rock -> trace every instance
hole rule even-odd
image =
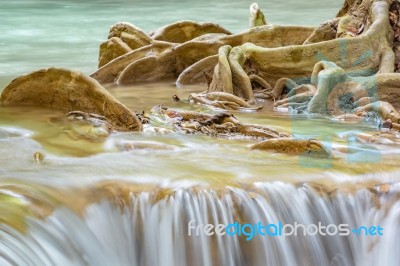
[[[249,149],[253,150],[274,151],[275,152],[291,154],[298,155],[308,155],[323,158],[331,158],[332,156],[331,152],[318,141],[314,139],[304,140],[305,139],[282,138],[275,138],[273,139],[269,139],[253,145]]]
[[[0,99],[1,105],[14,106],[36,106],[45,107],[68,111],[78,111],[100,115],[106,117],[109,123],[113,125],[116,130],[127,131],[138,131],[142,130],[142,126],[135,114],[116,99],[95,80],[80,73],[64,69],[50,68],[37,71],[17,78],[10,83],[4,90]]]
[[[95,142],[101,142],[105,140],[109,136],[113,130],[113,126],[109,123],[105,117],[98,115],[94,114],[90,114],[79,111],[70,112],[66,115],[69,122],[64,126],[63,131],[65,133],[72,139],[84,139]]]
[[[43,162],[44,158],[45,157],[43,153],[39,152],[35,152],[33,155],[33,159],[36,164],[39,164]]]

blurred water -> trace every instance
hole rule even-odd
[[[400,232],[398,224],[400,216],[400,203],[390,200],[399,196],[399,184],[394,185],[383,191],[376,185],[349,193],[322,186],[316,189],[307,184],[296,186],[279,182],[267,183],[257,183],[247,189],[228,187],[222,191],[206,188],[200,189],[178,189],[174,191],[152,189],[138,192],[130,191],[127,184],[119,188],[108,185],[111,200],[107,198],[107,185],[90,188],[85,194],[79,196],[86,201],[75,200],[75,207],[71,210],[75,196],[68,193],[59,198],[66,205],[57,207],[57,201],[49,196],[44,188],[31,189],[28,193],[21,187],[1,187],[0,196],[8,195],[9,204],[18,210],[24,201],[16,197],[35,199],[36,214],[46,212],[47,207],[51,210],[44,219],[29,216],[26,220],[27,233],[16,230],[16,223],[11,226],[5,216],[6,224],[0,225],[0,265],[85,265],[106,266],[110,265],[161,266],[242,266],[247,265],[262,266],[266,265],[343,266],[373,266],[378,265],[397,266],[400,258],[397,243]],[[314,230],[307,230],[307,236],[300,226],[297,235],[275,236],[257,234],[248,242],[245,235],[207,235],[189,227],[190,220],[195,228],[199,225],[227,225],[235,222],[254,225],[260,223],[264,225],[281,223],[291,225],[300,224],[306,226],[322,224],[326,229],[321,229],[322,234],[316,234]],[[351,230],[361,227],[380,226],[384,235],[354,234]],[[331,228],[341,224],[347,225],[348,234],[340,235]],[[7,210],[0,203],[0,211]],[[246,233],[254,232],[247,227]],[[16,214],[17,221],[23,217]]]
[[[220,139],[196,135],[137,133],[114,133],[103,144],[69,138],[64,124],[53,124],[54,119],[63,119],[65,113],[39,108],[0,108],[0,265],[280,265],[398,265],[397,241],[399,237],[398,223],[400,206],[394,199],[399,199],[399,146],[393,142],[373,146],[380,152],[380,162],[351,163],[347,154],[359,156],[365,147],[346,142],[350,138],[363,138],[362,132],[375,132],[374,123],[343,123],[322,117],[297,116],[274,112],[266,105],[263,111],[256,114],[234,114],[242,121],[270,126],[290,132],[295,121],[297,134],[320,139],[328,139],[336,157],[324,168],[309,168],[299,164],[299,156],[248,150],[253,141]],[[70,1],[20,0],[10,1],[0,0],[0,90],[14,77],[40,68],[52,66],[66,67],[89,73],[96,69],[99,44],[106,39],[109,26],[120,21],[129,21],[148,32],[175,21],[184,19],[215,22],[236,33],[247,28],[248,6],[254,1],[203,1],[199,0],[179,1],[78,0]],[[389,233],[385,238],[327,237],[317,236],[286,239],[258,238],[250,244],[239,238],[188,238],[186,224],[192,217],[201,222],[225,223],[240,219],[244,222],[293,222],[308,223],[321,221],[325,224],[344,222],[353,226],[381,224]],[[259,2],[270,23],[283,24],[316,25],[334,16],[341,5],[341,0],[282,1],[272,0]],[[186,103],[173,103],[170,96],[176,94],[183,99],[192,91],[201,91],[200,87],[177,89],[171,82],[122,88],[110,88],[111,93],[134,111],[148,110],[154,105],[163,103],[170,107],[193,110],[197,108]],[[115,149],[116,143],[137,141],[168,145],[172,150],[156,150],[150,149],[123,151]],[[38,165],[33,159],[34,152],[43,152],[44,160]],[[387,183],[379,187],[374,183]]]
[[[165,0],[147,1],[123,0],[68,0],[55,1],[45,0],[19,0],[11,1],[1,0],[0,7],[0,88],[5,82],[1,82],[2,77],[12,77],[44,67],[59,66],[80,70],[88,74],[96,70],[99,44],[106,39],[109,27],[116,22],[125,21],[132,23],[148,32],[173,22],[185,19],[199,21],[215,22],[234,32],[238,32],[247,28],[248,22],[248,7],[255,0],[221,1],[198,0],[178,1]],[[283,24],[316,25],[334,16],[341,5],[342,0],[319,0],[305,1],[289,0],[285,1],[275,0],[258,2],[270,23]]]
[[[249,141],[215,139],[202,136],[184,136],[177,134],[162,136],[155,134],[114,134],[104,143],[93,143],[82,140],[76,141],[67,137],[62,127],[51,125],[50,121],[53,116],[63,117],[63,113],[47,110],[19,108],[0,108],[0,164],[0,174],[26,179],[37,180],[47,179],[51,176],[64,183],[68,180],[100,180],[106,178],[136,180],[181,180],[185,179],[223,184],[229,180],[245,179],[249,182],[261,180],[302,180],[330,178],[344,180],[354,179],[354,175],[360,175],[373,172],[384,172],[398,169],[398,149],[389,145],[377,146],[381,157],[373,164],[367,162],[355,164],[348,161],[348,156],[369,155],[361,150],[366,147],[346,141],[359,136],[359,132],[374,131],[374,125],[365,123],[349,124],[336,122],[320,117],[295,116],[273,112],[270,105],[265,107],[264,111],[257,114],[235,114],[240,119],[246,122],[274,126],[280,130],[291,132],[295,121],[296,133],[306,137],[326,140],[325,144],[332,148],[337,159],[331,160],[323,167],[303,167],[296,156],[248,151]],[[23,0],[2,2],[0,12],[0,30],[2,34],[0,41],[0,88],[12,78],[24,73],[48,66],[59,66],[77,69],[89,73],[96,69],[99,43],[106,39],[109,26],[119,21],[130,21],[147,32],[181,19],[216,22],[235,32],[247,29],[248,7],[252,1],[202,1],[198,0],[182,1],[83,1],[73,0],[67,1]],[[334,16],[341,5],[341,1],[316,0],[304,2],[271,0],[267,2],[259,2],[270,23],[287,24],[315,25]],[[190,87],[178,90],[171,81],[156,84],[109,88],[111,93],[129,108],[139,112],[160,104],[183,109],[196,109],[186,103],[178,104],[171,102],[171,96],[177,94],[184,100],[191,91],[202,91],[201,87]],[[174,151],[144,151],[120,152],[114,149],[116,142],[153,141],[175,147]],[[44,164],[38,166],[34,164],[32,157],[35,151],[41,151],[46,155]],[[165,169],[161,177],[159,168]]]

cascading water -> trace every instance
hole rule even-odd
[[[113,265],[173,266],[294,265],[360,265],[398,266],[400,254],[397,242],[400,236],[400,197],[398,140],[385,139],[372,145],[369,141],[376,130],[376,124],[333,121],[329,118],[272,112],[272,105],[257,113],[234,113],[243,122],[271,126],[302,136],[323,140],[333,151],[335,158],[327,160],[248,150],[252,141],[158,132],[112,134],[105,143],[78,139],[65,120],[65,113],[39,108],[2,107],[0,114],[0,266],[15,265],[21,266],[74,265],[106,266]],[[0,27],[2,34],[0,42],[0,91],[18,75],[49,66],[73,68],[89,74],[95,70],[98,62],[98,46],[106,37],[109,26],[119,21],[128,21],[148,32],[178,20],[212,21],[237,32],[247,28],[248,7],[254,1],[208,1],[198,0],[176,1],[87,0],[43,1],[3,1],[0,10]],[[249,241],[246,235],[216,235],[196,234],[197,226],[209,224],[280,224],[347,224],[349,229],[376,226],[383,228],[383,235],[350,234],[342,235],[255,236]],[[131,109],[139,112],[167,102],[168,107],[196,111],[201,107],[170,101],[173,95],[187,100],[189,93],[205,90],[197,86],[178,89],[170,82],[143,84],[132,87],[109,86],[109,91]],[[259,3],[272,24],[317,25],[326,19],[334,17],[343,2],[330,0],[284,1],[277,0]],[[125,144],[140,143],[146,148],[126,151],[117,148]],[[41,159],[35,160],[33,154],[39,154]],[[195,228],[189,227],[192,220]]]
[[[361,189],[351,192],[342,190],[328,191],[328,187],[316,187],[310,184],[292,185],[279,182],[267,183],[261,182],[247,188],[227,188],[223,190],[186,188],[163,192],[130,192],[125,199],[116,196],[113,200],[104,199],[86,206],[81,215],[65,207],[55,207],[54,211],[42,219],[34,218],[26,218],[26,232],[22,233],[10,226],[0,225],[0,265],[181,265],[396,265],[400,258],[396,242],[400,235],[400,203],[392,200],[400,195],[400,184],[391,184],[389,188],[383,189],[379,186]],[[234,222],[255,224],[259,222],[268,224],[281,222],[285,224],[302,224],[307,225],[319,222],[323,225],[336,224],[348,224],[350,228],[378,225],[383,228],[383,236],[368,236],[351,233],[347,236],[298,235],[294,236],[265,236],[257,235],[248,242],[245,236],[208,236],[200,234],[196,235],[195,230],[189,237],[188,224],[192,219],[198,224],[229,224]],[[16,199],[23,196],[10,193],[7,193]]]

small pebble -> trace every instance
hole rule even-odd
[[[44,159],[44,154],[40,152],[35,152],[33,155],[33,159],[35,163],[40,164]]]
[[[391,120],[389,119],[385,121],[382,123],[382,128],[385,128],[390,130],[390,128],[391,130],[393,126]]]
[[[172,100],[177,102],[181,100],[180,99],[177,95],[174,95],[172,98]]]

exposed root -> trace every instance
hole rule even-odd
[[[116,54],[108,58],[115,59],[104,65],[106,61],[102,61],[100,69],[90,76],[102,83],[118,82],[124,84],[146,81],[153,81],[178,76],[192,65],[205,58],[215,55],[220,47],[224,45],[238,46],[248,42],[265,47],[281,47],[289,45],[301,45],[315,29],[310,27],[265,25],[253,28],[241,33],[233,35],[217,25],[209,23],[197,23],[189,21],[181,21],[165,27],[151,34],[152,39],[134,26],[128,23],[118,23],[112,27],[110,37],[118,37],[134,50],[115,58]],[[178,84],[189,82],[205,81],[201,78],[200,72],[194,73],[200,66],[195,64],[192,69],[179,78]],[[140,71],[132,70],[141,62],[153,66]],[[107,54],[107,51],[102,51],[102,54]],[[145,59],[149,57],[157,57],[155,58]],[[208,69],[213,66],[207,65]],[[142,76],[147,77],[142,80]],[[136,32],[138,36],[134,37]]]
[[[210,23],[197,23],[192,21],[188,21],[179,21],[175,23],[166,26],[162,28],[157,30],[150,34],[151,38],[155,40],[170,42],[175,43],[183,43],[191,40],[197,37],[207,34],[212,33],[216,33],[231,34],[229,31],[223,28],[216,24]]]
[[[184,70],[179,76],[175,84],[179,87],[186,84],[201,83],[207,83],[208,87],[212,79],[212,75],[214,70],[215,65],[218,63],[218,55],[213,55],[200,60]],[[207,79],[205,75],[211,76],[211,79]]]
[[[200,60],[205,58],[212,54],[215,54],[218,49],[221,45],[220,43],[210,43],[204,42],[188,41],[188,42],[175,46],[171,46],[160,53],[152,55],[146,54],[146,56],[133,62],[125,67],[125,68],[119,75],[117,82],[119,84],[131,84],[136,82],[153,81],[177,77],[177,73],[181,73],[182,71]]]
[[[256,82],[257,83],[261,86],[263,90],[270,91],[274,90],[273,89],[272,86],[261,77],[255,74],[251,74],[250,76],[249,74],[249,78],[252,83]],[[254,85],[251,86],[255,87]]]
[[[324,41],[332,40],[336,38],[337,33],[337,29],[340,18],[335,18],[335,19],[327,21],[323,23],[317,28],[315,30],[312,34],[303,44],[310,44],[319,42]]]
[[[285,98],[276,102],[275,101],[275,106],[279,106],[286,107],[290,106],[295,107],[297,103],[308,103],[314,95],[316,91],[316,89],[313,85],[307,84],[303,84],[305,85],[300,85],[294,88],[287,93]]]
[[[370,103],[364,106],[356,108],[354,111],[356,114],[365,116],[367,112],[374,112],[380,116],[383,120],[389,119],[395,123],[400,123],[400,116],[399,112],[396,111],[392,105],[386,102],[376,101],[377,102]]]
[[[306,103],[308,112],[312,113],[329,114],[335,116],[342,115],[354,112],[361,115],[363,112],[368,110],[376,112],[382,119],[393,118],[394,112],[397,112],[391,104],[399,105],[400,93],[400,74],[380,74],[367,77],[350,77],[343,69],[330,62],[322,61],[315,65],[311,80],[312,85],[302,85],[295,88],[290,91],[285,99],[276,102],[275,106],[282,107],[295,103]],[[381,102],[385,100],[389,102]]]
[[[109,39],[113,37],[117,37],[121,39],[127,43],[132,49],[136,49],[138,48],[149,44],[152,43],[152,39],[144,32],[143,31],[132,24],[127,22],[120,22],[111,26],[110,29],[108,37]],[[135,38],[135,43],[129,43],[129,41],[125,41],[125,38],[128,39],[131,36]],[[125,35],[126,37],[123,36]]]
[[[171,43],[154,41],[152,44],[143,47],[132,51],[117,58],[116,58],[100,68],[90,76],[95,79],[101,83],[112,83],[116,80],[123,70],[133,62],[139,60],[148,56],[155,56],[159,54],[167,49],[169,49],[173,46]]]
[[[172,110],[161,106],[157,106],[152,109],[151,115],[153,124],[158,125],[161,123],[171,128],[176,131],[187,134],[203,134],[215,137],[219,137],[239,139],[256,139],[260,140],[273,138],[288,137],[289,134],[277,131],[268,127],[256,125],[244,124],[238,121],[233,115],[225,113],[221,113],[214,115],[188,111],[182,111]]]
[[[388,4],[384,1],[375,1],[365,0],[359,3],[338,21],[338,30],[336,39],[312,44],[279,48],[265,48],[248,43],[241,46],[232,48],[224,57],[219,57],[219,66],[226,63],[228,57],[232,75],[233,94],[246,99],[252,96],[248,86],[248,76],[255,73],[246,73],[244,66],[246,61],[252,65],[252,72],[257,71],[257,75],[261,77],[269,84],[275,84],[281,78],[297,79],[296,83],[303,84],[308,82],[307,77],[314,76],[311,72],[321,72],[313,66],[325,68],[318,64],[323,55],[329,56],[329,61],[346,71],[359,76],[366,76],[376,73],[388,73],[393,72],[394,64],[394,55],[391,47],[389,35],[390,29],[388,21]],[[277,88],[273,93],[275,97],[279,97],[286,86],[273,86]],[[214,77],[219,84],[221,79],[218,75],[230,74],[227,69],[224,73],[214,72]],[[225,87],[216,85],[212,89],[226,92]],[[311,112],[322,112],[325,110],[317,110],[311,106]],[[242,89],[234,91],[235,84]],[[347,36],[353,34],[352,38],[338,38]],[[346,60],[342,59],[344,53],[346,53]],[[224,83],[229,84],[225,77]],[[317,90],[316,96],[320,94]]]
[[[117,37],[113,37],[108,40],[100,45],[99,56],[99,62],[98,66],[99,68],[108,63],[114,59],[131,51],[133,50],[124,42],[119,38]]]
[[[240,98],[229,93],[219,92],[205,92],[197,94],[193,93],[189,96],[189,100],[195,103],[203,104],[212,107],[228,110],[254,111],[262,109],[262,106],[253,106],[247,102]]]

